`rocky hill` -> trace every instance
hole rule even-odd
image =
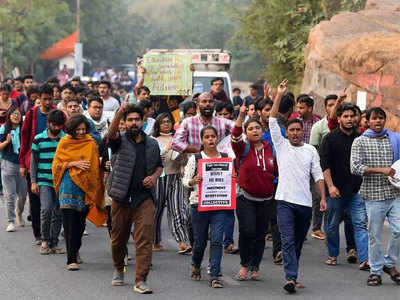
[[[305,52],[306,68],[301,91],[313,94],[317,99],[321,99],[328,94],[340,93],[345,87],[352,102],[357,103],[357,93],[363,91],[367,93],[366,107],[377,106],[382,106],[389,112],[390,118],[387,126],[400,132],[400,0],[371,0],[367,2],[365,10],[355,13],[342,13],[333,17],[330,21],[321,22],[311,30],[307,47]],[[318,101],[317,111],[323,110],[323,101]]]

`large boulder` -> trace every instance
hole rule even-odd
[[[357,13],[346,12],[335,16],[329,21],[323,21],[311,30],[307,47],[305,52],[306,68],[302,86],[302,92],[313,94],[316,99],[318,113],[323,111],[323,99],[327,94],[338,93],[347,88],[348,97],[352,102],[357,103],[357,96],[361,90],[367,93],[366,107],[377,106],[382,106],[389,112],[390,118],[387,126],[400,132],[400,0],[369,0],[366,5],[366,9]]]

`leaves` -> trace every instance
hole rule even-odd
[[[269,62],[266,74],[270,82],[278,84],[282,78],[287,78],[295,85],[300,85],[302,79],[305,66],[304,55],[304,49],[307,43],[310,29],[323,20],[328,19],[339,12],[348,10],[355,11],[362,9],[365,4],[365,0],[273,0],[253,0],[251,4],[246,8],[239,12],[241,24],[240,33],[262,53],[266,54]]]

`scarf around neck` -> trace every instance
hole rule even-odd
[[[365,136],[372,138],[379,138],[384,136],[387,135],[392,146],[393,150],[393,162],[395,162],[400,159],[400,135],[397,133],[389,130],[385,128],[379,132],[376,132],[370,129],[368,129],[362,134]]]

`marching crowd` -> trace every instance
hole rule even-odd
[[[267,238],[273,241],[273,263],[283,264],[284,290],[291,294],[304,287],[297,276],[303,244],[310,228],[312,238],[325,240],[328,255],[325,264],[337,267],[340,247],[339,225],[344,221],[346,241],[346,258],[349,263],[358,263],[359,270],[370,272],[366,285],[377,286],[382,285],[382,274],[387,273],[393,282],[400,286],[400,275],[396,268],[400,252],[400,190],[389,181],[399,181],[392,166],[400,157],[400,135],[385,128],[386,114],[382,108],[374,107],[364,111],[346,101],[346,94],[327,95],[325,99],[326,116],[322,117],[313,112],[314,99],[306,94],[294,95],[287,91],[287,79],[272,91],[266,83],[261,90],[256,86],[250,86],[250,95],[243,99],[236,87],[232,102],[225,92],[223,78],[213,78],[209,92],[194,95],[182,103],[182,97],[153,97],[150,90],[143,85],[146,69],[140,68],[140,78],[131,91],[102,80],[84,83],[77,77],[61,86],[56,77],[37,87],[32,76],[5,80],[0,87],[0,124],[1,182],[7,209],[8,233],[26,224],[22,216],[27,196],[29,200],[29,216],[36,245],[40,246],[39,254],[67,254],[67,270],[78,271],[82,260],[79,253],[87,219],[96,225],[108,227],[114,271],[111,282],[113,286],[123,285],[126,261],[130,258],[127,242],[131,236],[135,245],[136,270],[134,291],[142,294],[153,293],[147,282],[154,251],[162,251],[161,221],[166,206],[169,228],[177,244],[178,254],[191,255],[191,280],[201,280],[204,253],[209,243],[209,259],[206,264],[212,288],[224,287],[221,269],[223,253],[240,255],[236,280],[260,280],[259,271]],[[229,157],[234,160],[236,185],[236,210],[198,210],[199,185],[202,181],[198,168],[198,160]],[[382,231],[387,218],[391,231],[387,249],[383,250]],[[237,220],[239,229],[238,244],[234,242],[234,228]],[[59,234],[64,235],[66,250],[59,246]]]

